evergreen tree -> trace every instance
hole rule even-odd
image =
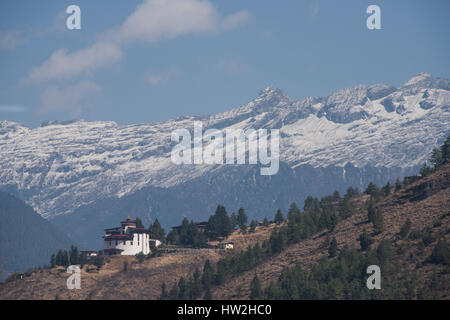
[[[209,287],[205,290],[204,299],[207,300],[212,300],[212,295],[211,290]]]
[[[66,267],[70,265],[69,256],[67,251],[65,249],[62,253],[62,266],[65,266]]]
[[[245,212],[244,208],[241,207],[238,211],[237,221],[240,229],[243,234],[245,234],[247,230],[247,226],[248,218]]]
[[[361,234],[359,238],[361,249],[362,251],[366,251],[370,250],[370,246],[372,245],[373,241],[369,235],[366,229],[364,229],[362,234]]]
[[[449,134],[446,139],[444,143],[441,147],[441,153],[443,165],[450,162],[450,134]]]
[[[382,187],[382,192],[385,197],[389,196],[389,195],[391,192],[392,187],[391,186],[389,182],[387,182],[385,186]]]
[[[359,192],[358,188],[348,187],[348,188],[344,197],[349,199],[359,196]]]
[[[450,264],[450,248],[448,245],[447,241],[443,238],[441,238],[436,245],[433,250],[429,260],[433,263],[446,265],[449,266]]]
[[[135,221],[136,223],[136,227],[139,228],[144,228],[144,226],[141,219],[137,217],[136,217]]]
[[[280,209],[278,209],[274,218],[275,223],[278,224],[282,224],[280,223],[284,222],[284,218],[282,213]]]
[[[169,293],[167,291],[165,282],[163,282],[161,289],[161,294],[159,298],[159,300],[168,300],[169,298]]]
[[[211,238],[226,237],[233,232],[233,228],[231,220],[228,216],[226,210],[223,206],[219,205],[216,210],[216,213],[209,218],[207,226],[206,231]]]
[[[374,223],[375,218],[376,214],[376,210],[374,206],[373,200],[372,199],[368,201],[367,206],[368,217],[368,221]]]
[[[250,286],[250,299],[253,300],[257,300],[262,298],[262,291],[260,282],[256,274],[255,275]]]
[[[249,232],[252,233],[254,233],[257,225],[257,222],[254,220],[252,220],[250,224]]]
[[[338,222],[338,218],[337,215],[333,212],[332,211],[329,215],[327,223],[327,227],[330,232],[333,232]]]
[[[178,299],[181,300],[187,300],[188,296],[188,290],[186,280],[185,281],[184,277],[181,277],[178,283]]]
[[[234,211],[231,215],[230,219],[231,219],[234,231],[239,225],[237,216]]]
[[[161,226],[160,221],[159,223],[158,219],[155,219],[154,223],[149,226],[149,238],[152,239],[156,239],[162,241],[164,241],[165,237],[165,231]]]
[[[430,167],[426,164],[428,163],[424,163],[421,168],[420,170],[420,174],[422,177],[426,177],[428,175],[433,172],[433,168]]]
[[[199,270],[197,269],[196,269],[193,275],[193,278],[191,288],[191,293],[192,299],[195,299],[200,298],[203,290],[202,285],[202,283]]]
[[[268,227],[270,223],[268,219],[265,217],[263,221],[263,225],[264,227]]]
[[[71,266],[72,265],[80,264],[79,263],[80,259],[80,255],[77,247],[72,245],[70,249],[69,258]]]
[[[331,258],[335,257],[337,253],[338,247],[337,241],[335,237],[332,238],[328,251],[330,259]]]
[[[409,218],[408,218],[402,226],[400,230],[399,234],[402,239],[406,238],[410,230],[411,226],[411,222]]]
[[[443,156],[441,150],[434,148],[431,155],[430,161],[434,166],[434,168],[439,168],[444,162]]]
[[[56,258],[55,254],[52,254],[50,260],[50,266],[53,268],[56,264]]]
[[[209,259],[208,258],[205,262],[201,279],[202,284],[203,288],[208,289],[212,286],[214,279],[214,270],[211,264]]]
[[[373,223],[374,226],[374,230],[377,234],[383,232],[384,230],[384,225],[383,216],[381,210],[378,209],[376,212]]]
[[[355,213],[355,208],[351,201],[349,199],[351,198],[346,195],[343,200],[342,204],[339,211],[339,215],[342,219],[346,219],[351,216]]]
[[[338,190],[337,190],[333,193],[333,197],[332,195],[334,201],[339,201],[341,198],[340,194]]]
[[[367,187],[365,191],[365,193],[369,195],[376,196],[378,192],[378,189],[376,185],[372,182],[370,182]]]
[[[169,293],[169,299],[172,300],[179,300],[179,292],[178,285],[175,283],[174,283]]]
[[[100,269],[103,265],[104,264],[104,260],[103,256],[96,256],[93,262],[93,263],[96,267]]]
[[[399,191],[402,187],[402,185],[399,179],[397,179],[395,183],[395,192]]]

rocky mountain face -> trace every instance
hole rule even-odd
[[[431,150],[445,139],[450,127],[450,80],[435,78],[422,72],[398,88],[386,85],[357,86],[338,91],[326,97],[312,97],[299,101],[292,100],[280,89],[269,87],[261,91],[258,97],[245,105],[225,112],[206,116],[188,116],[160,123],[120,126],[113,122],[48,122],[37,128],[31,129],[9,121],[0,121],[0,188],[16,194],[27,202],[43,217],[52,219],[76,240],[98,246],[103,228],[114,225],[125,215],[140,216],[146,224],[158,217],[166,227],[179,223],[183,216],[200,221],[210,215],[219,202],[232,211],[244,205],[251,218],[272,217],[278,207],[285,209],[292,200],[301,204],[307,195],[322,196],[337,189],[343,191],[349,186],[364,187],[370,181],[381,183],[417,172],[419,166],[427,160]],[[174,165],[170,156],[175,143],[171,141],[171,133],[178,128],[193,131],[195,121],[203,122],[203,129],[280,129],[280,170],[274,176],[261,176],[258,165]]]

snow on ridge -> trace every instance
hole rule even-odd
[[[204,121],[204,131],[208,128],[280,129],[280,160],[293,167],[305,164],[315,167],[344,166],[350,161],[354,166],[414,167],[426,161],[432,148],[439,144],[450,128],[450,90],[443,89],[446,80],[440,80],[435,88],[427,82],[422,87],[423,79],[429,80],[428,76],[419,76],[411,91],[411,84],[397,89],[386,85],[358,86],[340,90],[326,97],[311,97],[298,101],[291,100],[282,90],[272,87],[264,88],[258,97],[243,106],[220,113],[199,117],[189,116],[151,124],[119,125],[114,122],[97,122],[77,121],[58,123],[48,123],[44,126],[31,129],[10,121],[0,121],[0,185],[13,185],[33,193],[28,202],[43,216],[58,209],[59,214],[69,213],[79,206],[107,196],[121,197],[149,185],[163,187],[170,187],[190,180],[216,169],[217,166],[175,166],[170,159],[170,153],[174,144],[170,141],[171,132],[177,128],[193,129],[193,121]]]

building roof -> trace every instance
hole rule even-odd
[[[149,233],[149,231],[147,229],[143,228],[131,228],[133,229],[129,229],[128,232],[131,233]]]
[[[113,234],[111,235],[107,235],[103,236],[104,240],[131,240],[133,239],[131,235],[127,234]]]

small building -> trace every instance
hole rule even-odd
[[[85,251],[81,251],[81,254],[85,256],[86,257],[94,257],[98,256],[98,252],[97,251],[87,250],[83,250]]]
[[[194,222],[194,224],[197,228],[198,230],[203,232],[205,231],[208,224],[208,222]],[[182,225],[177,226],[171,228],[178,231],[182,228]]]
[[[232,242],[219,242],[218,247],[221,249],[233,249],[234,247],[234,243]]]
[[[125,255],[135,255],[139,253],[148,254],[151,252],[149,238],[149,232],[144,228],[140,228],[136,227],[136,221],[128,217],[127,219],[121,222],[121,227],[105,229],[104,244],[103,255],[110,255],[116,254]]]

